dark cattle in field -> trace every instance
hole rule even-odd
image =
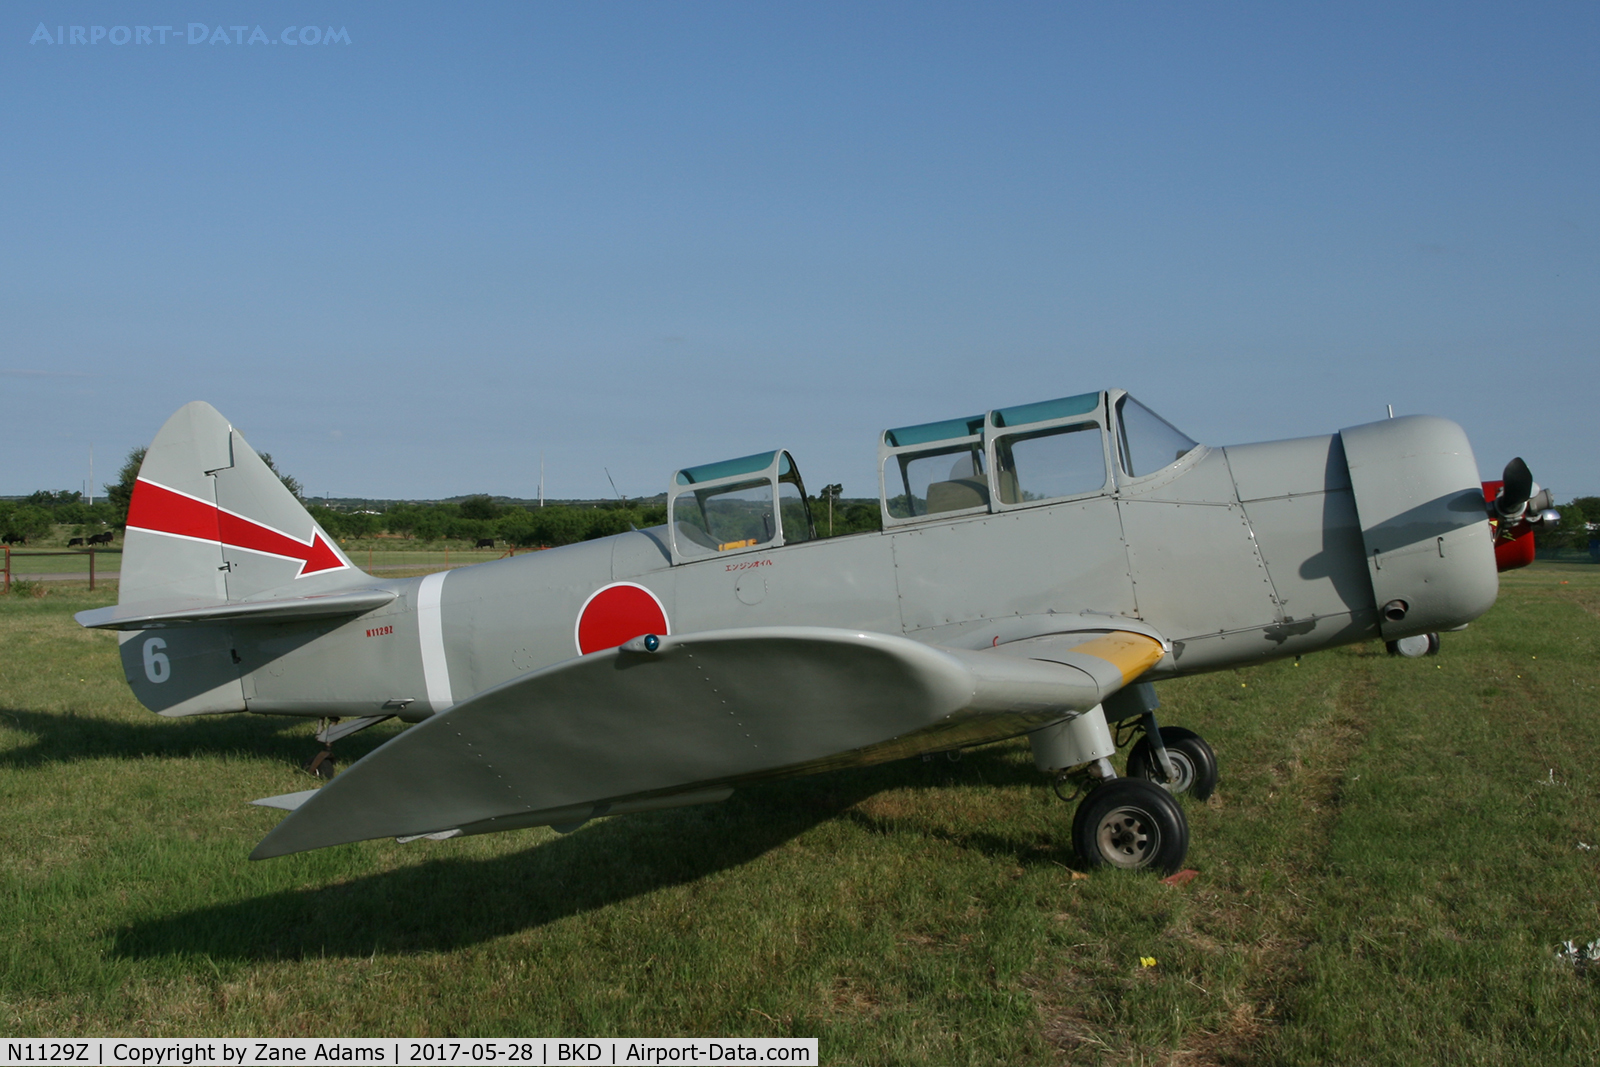
[[[482,538],[477,540],[475,548],[493,548],[495,544],[495,539],[491,538]]]
[[[86,542],[90,545],[94,545],[103,544],[108,545],[112,543],[114,534],[110,531],[106,531],[89,537]]]
[[[10,545],[21,544],[26,544],[26,537],[21,535],[11,534],[6,534],[0,537],[0,542]]]
[[[83,546],[85,543],[85,539],[81,537],[74,537],[69,540],[67,547],[72,547]]]

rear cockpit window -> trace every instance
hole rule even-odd
[[[879,448],[884,523],[888,526],[932,518],[966,516],[1108,491],[1105,393],[1095,392],[994,410],[985,414],[890,430],[884,433]]]
[[[988,507],[989,493],[981,442],[971,443],[924,452],[902,453],[885,458],[883,475],[889,513],[892,518],[908,518]]]
[[[1131,477],[1140,477],[1154,473],[1175,462],[1197,446],[1197,442],[1191,439],[1129,395],[1125,395],[1118,403],[1118,450],[1122,470]]]

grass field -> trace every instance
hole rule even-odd
[[[1022,743],[745,790],[722,805],[602,820],[564,838],[545,829],[443,842],[369,842],[254,864],[244,856],[280,815],[245,802],[311,784],[296,767],[316,750],[311,727],[243,716],[167,721],[138,708],[122,680],[113,637],[76,628],[70,613],[108,600],[67,583],[0,603],[0,1030],[9,1035],[816,1035],[825,1063],[1593,1064],[1600,1046],[1600,967],[1581,972],[1554,957],[1558,942],[1600,939],[1600,565],[1544,564],[1503,576],[1500,604],[1428,660],[1392,660],[1377,643],[1160,686],[1167,721],[1200,729],[1218,750],[1224,780],[1210,802],[1189,805],[1196,879],[1178,888],[1144,875],[1082,872],[1067,843],[1070,810],[1049,793]],[[339,744],[348,760],[393,734],[381,727]]]

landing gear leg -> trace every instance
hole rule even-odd
[[[313,776],[326,780],[331,780],[337,772],[331,745],[327,745],[319,752],[305,765],[304,770]]]
[[[1078,806],[1073,820],[1072,839],[1074,849],[1088,867],[1154,868],[1169,874],[1179,869],[1187,853],[1189,833],[1185,815],[1170,793],[1152,782],[1139,778],[1119,778],[1107,757],[1117,751],[1101,707],[1030,735],[1038,768],[1058,774],[1057,789],[1066,781],[1095,782]]]
[[[331,780],[337,772],[332,746],[333,742],[394,717],[392,714],[358,717],[344,722],[338,717],[324,717],[315,738],[324,743],[324,748],[302,767],[307,773],[324,780]]]
[[[1145,735],[1130,750],[1127,766],[1129,776],[1146,779],[1162,785],[1174,794],[1186,793],[1198,800],[1206,800],[1214,790],[1218,779],[1217,759],[1210,745],[1195,732],[1179,727],[1159,727],[1152,712],[1145,717]]]

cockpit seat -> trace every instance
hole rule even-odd
[[[978,507],[987,507],[989,500],[987,481],[976,478],[961,478],[929,483],[926,497],[928,514],[933,514],[958,511]]]

